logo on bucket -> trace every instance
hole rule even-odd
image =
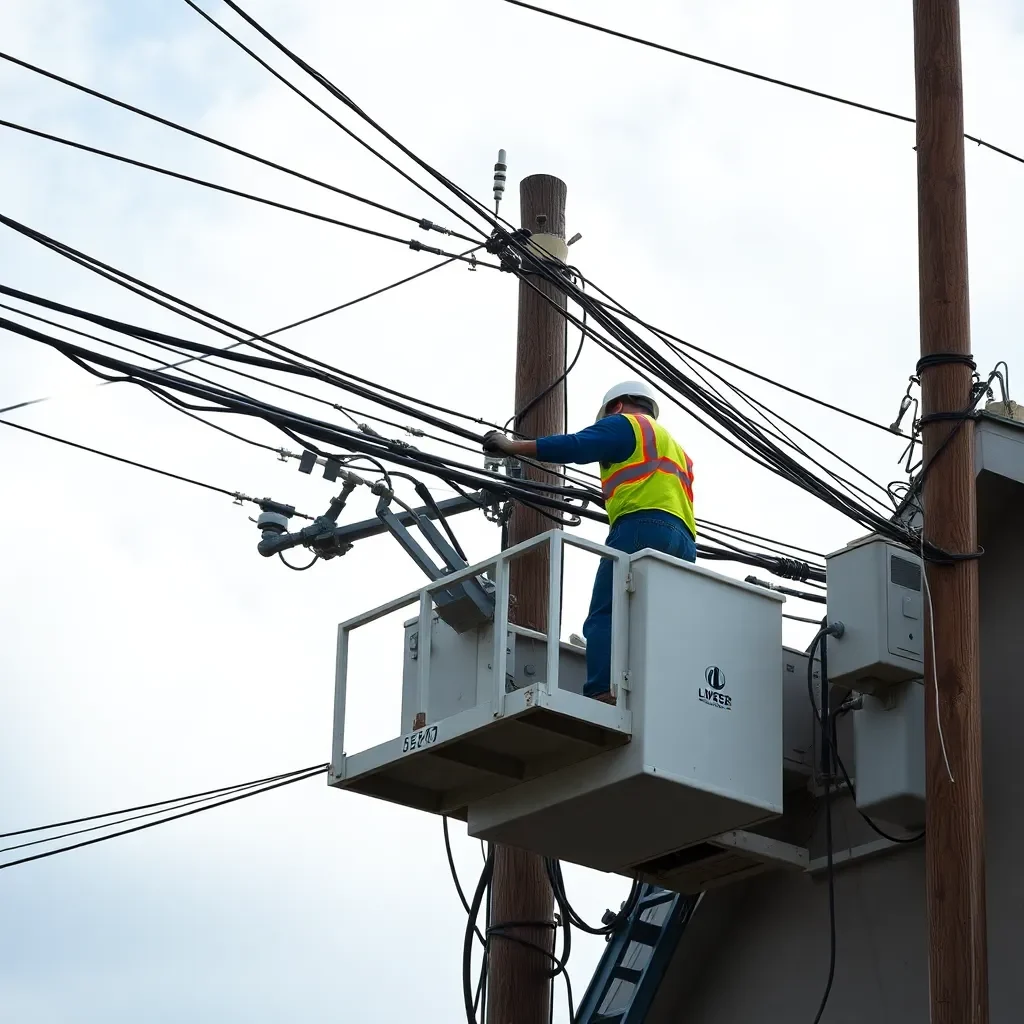
[[[724,672],[718,666],[709,666],[705,669],[704,676],[706,686],[698,689],[698,697],[701,702],[709,705],[727,710],[732,709],[732,696],[724,693],[726,682]]]

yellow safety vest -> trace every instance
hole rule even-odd
[[[632,455],[624,462],[601,466],[601,478],[607,513],[612,525],[622,515],[643,510],[656,509],[675,515],[684,522],[695,538],[696,530],[693,503],[693,464],[683,449],[663,426],[649,416],[625,414],[633,428],[636,443]]]

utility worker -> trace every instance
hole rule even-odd
[[[607,391],[594,424],[575,434],[547,436],[534,440],[513,441],[499,431],[488,432],[483,441],[484,451],[536,458],[541,462],[557,464],[599,463],[602,486],[610,527],[606,545],[631,554],[648,547],[693,563],[696,557],[692,462],[681,447],[657,420],[660,411],[653,390],[641,381],[625,381]],[[589,613],[582,630],[587,644],[587,680],[583,694],[613,704],[610,686],[610,659],[612,592],[612,563],[602,558],[595,579]]]

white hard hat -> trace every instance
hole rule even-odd
[[[644,381],[630,380],[615,385],[605,395],[596,418],[597,421],[604,417],[607,406],[614,400],[627,397],[643,397],[649,399],[653,405],[653,415],[656,420],[659,415],[659,407],[654,390]]]

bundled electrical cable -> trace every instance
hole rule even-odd
[[[723,441],[765,469],[800,487],[866,528],[907,546],[917,543],[900,522],[894,522],[890,508],[880,503],[874,508],[872,498],[833,471],[824,469],[826,479],[784,449],[788,447],[803,452],[779,431],[757,424],[720,393],[713,391],[640,336],[625,321],[626,317],[642,323],[616,301],[602,302],[587,293],[572,280],[571,270],[558,260],[538,252],[529,242],[529,232],[512,230],[482,203],[408,148],[319,71],[298,56],[232,0],[224,3],[293,63],[461,201],[492,229],[488,249],[499,257],[502,267],[536,290],[584,334],[647,381],[652,383]],[[587,321],[555,303],[538,285],[538,280],[553,284],[580,308]],[[951,556],[926,544],[925,557],[940,560]],[[214,21],[218,29],[253,56],[254,52]],[[456,211],[422,186],[418,186],[448,210]],[[360,140],[391,167],[394,163]],[[660,334],[660,340],[669,341],[668,335]],[[464,223],[471,224],[468,218],[460,216]],[[678,358],[678,350],[668,350]]]
[[[228,389],[193,371],[181,370],[193,379],[187,380],[169,372],[170,367],[148,368],[68,342],[6,318],[0,318],[0,328],[52,347],[105,382],[134,382],[185,414],[241,440],[275,451],[282,451],[221,428],[195,413],[235,413],[261,418],[316,455],[335,458],[322,445],[338,446],[347,452],[435,476],[455,488],[483,488],[505,500],[514,500],[550,514],[605,521],[602,492],[585,481],[560,485],[506,476],[421,450],[403,441],[391,440],[360,425],[353,430],[255,399],[239,389]],[[241,365],[270,372],[320,381],[479,444],[479,435],[435,413],[416,408],[409,397],[395,398],[396,391],[344,372],[309,364],[288,354],[282,355],[250,338],[245,342],[262,354],[255,355],[208,345],[107,317],[1,285],[0,294],[90,323],[96,327],[177,353],[191,353],[197,358],[222,362],[237,375],[339,408],[333,403],[237,369]],[[824,567],[783,554],[751,552],[728,539],[717,538],[715,545],[700,543],[698,553],[702,558],[738,561],[789,579],[824,581]],[[76,333],[125,350],[123,345],[65,326]],[[57,326],[56,322],[30,314],[35,319]],[[204,402],[198,405],[182,396]]]

